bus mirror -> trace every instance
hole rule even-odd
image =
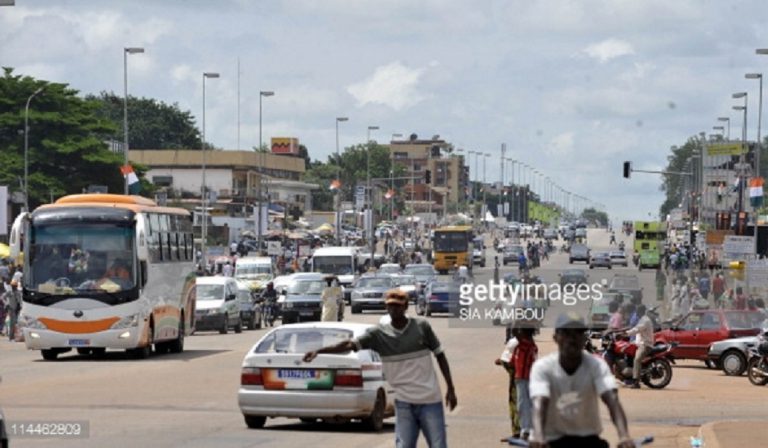
[[[18,215],[14,221],[11,230],[10,237],[9,235],[10,257],[15,260],[23,250],[23,233],[24,225],[29,216],[29,212],[23,212]]]
[[[147,234],[146,221],[143,216],[139,215],[138,219],[136,221],[136,225],[135,229],[136,233],[136,238],[137,258],[141,261],[147,261],[149,258],[149,253],[147,241]]]

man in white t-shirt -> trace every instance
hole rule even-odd
[[[619,448],[634,448],[635,444],[629,437],[626,415],[619,401],[616,383],[605,361],[584,351],[587,327],[584,321],[578,314],[570,312],[558,317],[554,337],[559,351],[541,358],[534,363],[530,377],[530,393],[534,409],[533,424],[534,430],[529,447],[534,448],[570,448],[574,447],[593,448],[608,448],[608,443],[599,437],[602,429],[598,405],[598,396],[609,409],[611,417],[620,438]]]

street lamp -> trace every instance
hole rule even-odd
[[[204,270],[207,269],[207,206],[208,198],[206,180],[206,148],[205,131],[206,127],[205,114],[206,107],[205,106],[206,91],[205,87],[207,78],[219,78],[219,73],[209,72],[204,72],[202,80],[202,93],[203,91],[202,100],[203,105],[202,122],[202,210],[202,219],[201,263]]]
[[[718,117],[717,120],[721,122],[727,122],[727,129],[726,140],[730,140],[730,118],[728,117]]]
[[[123,122],[124,126],[124,165],[129,165],[129,151],[128,128],[128,85],[127,62],[127,58],[129,54],[135,54],[144,53],[144,48],[138,47],[124,47],[124,118]],[[128,196],[129,190],[129,177],[125,175],[124,190],[124,194]]]
[[[379,126],[367,126],[367,137],[366,141],[367,149],[366,153],[367,157],[366,185],[367,191],[368,201],[369,221],[367,230],[371,257],[370,262],[370,266],[373,266],[373,258],[375,249],[373,235],[373,231],[374,227],[373,222],[374,215],[373,204],[373,195],[371,187],[370,162],[370,156],[372,149],[372,144],[370,136],[371,131],[379,129]]]
[[[28,197],[29,199],[28,178],[28,136],[29,132],[28,119],[29,106],[32,99],[43,91],[45,87],[40,87],[33,92],[28,98],[26,102],[25,109],[24,139],[24,201],[25,211],[29,212],[29,204]]]
[[[482,213],[482,222],[484,227],[486,224],[485,217],[487,213],[486,190],[487,190],[486,167],[486,159],[492,155],[489,153],[483,153],[484,158],[483,159],[483,206],[481,207]]]
[[[390,189],[392,194],[390,198],[390,221],[393,221],[394,193],[393,195],[394,189],[394,151],[391,150],[391,144],[390,146]],[[404,134],[398,133],[393,133],[391,137],[391,143],[397,138],[402,138]]]
[[[336,236],[337,242],[340,246],[341,237],[340,234],[342,213],[341,210],[341,161],[339,149],[339,122],[344,122],[348,121],[348,117],[336,117],[335,123],[336,127],[336,151],[338,168],[337,166],[337,180],[339,184],[337,189],[336,224]]]
[[[259,173],[258,204],[257,242],[258,252],[261,253],[262,249],[263,234],[262,225],[264,219],[263,212],[263,192],[265,183],[264,180],[264,167],[265,157],[263,149],[262,126],[262,111],[263,113],[262,100],[265,97],[269,97],[274,95],[274,91],[259,91],[259,132],[258,155],[259,165],[258,169]],[[266,219],[269,220],[269,212],[267,211]]]
[[[743,197],[744,183],[742,177],[743,172],[744,156],[746,145],[746,139],[747,131],[746,133],[747,119],[747,96],[745,92],[732,94],[734,99],[743,97],[745,100],[745,106],[733,106],[732,109],[739,111],[743,110],[744,112],[743,116],[742,137],[742,150],[740,153],[738,174],[739,182],[739,194],[738,211],[743,212]]]
[[[758,178],[760,175],[760,164],[761,148],[762,144],[761,139],[761,132],[762,110],[762,93],[763,77],[761,73],[749,73],[745,75],[746,79],[759,79],[759,104],[758,115],[757,140],[757,146],[756,150],[754,164],[755,162],[755,174]]]

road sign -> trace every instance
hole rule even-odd
[[[754,254],[754,239],[750,236],[744,236],[728,235],[724,237],[723,248],[724,252],[731,254]]]
[[[768,288],[768,260],[763,259],[761,260],[748,260],[746,264],[747,274],[747,280],[750,288]]]
[[[365,186],[357,186],[355,193],[355,204],[356,208],[360,210],[365,207],[366,199],[366,190]]]
[[[711,144],[706,147],[708,157],[709,156],[717,156],[740,155],[742,152],[743,147],[742,143],[719,143],[717,144]]]
[[[278,256],[283,254],[281,242],[279,241],[267,241],[267,254],[271,256]]]

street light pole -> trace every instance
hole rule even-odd
[[[202,86],[203,90],[202,101],[203,105],[202,122],[202,222],[201,263],[205,271],[207,268],[207,213],[208,195],[206,181],[206,154],[207,156],[205,134],[206,126],[205,113],[206,109],[205,105],[206,101],[206,91],[205,87],[207,78],[219,78],[219,73],[203,72]]]
[[[371,184],[370,163],[370,156],[372,149],[372,144],[370,134],[372,130],[378,130],[380,126],[367,126],[367,138],[366,142],[367,148],[366,155],[367,153],[367,171],[366,186],[368,198],[368,209],[369,213],[368,224],[368,233],[369,247],[371,256],[369,268],[370,267],[374,266],[373,259],[375,250],[374,239],[374,225],[373,221],[374,217],[374,210],[373,205],[374,197]]]
[[[762,147],[761,134],[762,110],[762,93],[763,77],[761,73],[749,73],[745,75],[746,79],[759,79],[759,100],[758,113],[757,142],[754,160],[755,166],[755,176],[759,178],[761,173],[760,170],[761,148]]]
[[[732,95],[733,100],[734,99],[744,98],[744,106],[734,106],[733,110],[743,110],[742,143],[742,149],[739,160],[740,166],[738,171],[739,185],[739,194],[738,211],[743,213],[744,207],[743,201],[744,185],[743,172],[744,156],[747,146],[747,107],[748,96],[747,92],[737,92]]]
[[[29,132],[28,119],[29,107],[32,99],[43,91],[45,87],[40,87],[33,92],[28,98],[26,102],[25,109],[24,136],[24,203],[25,211],[29,212],[29,199],[28,176],[28,145],[29,147],[28,138]]]
[[[262,98],[275,95],[273,91],[259,91],[259,133],[258,154],[259,168],[258,166],[259,176],[258,201],[258,212],[257,235],[258,252],[262,253],[263,231],[264,212],[263,199],[264,195],[263,193],[265,184],[264,180],[264,168],[265,156],[263,151],[262,124],[262,111],[263,113]],[[268,211],[266,211],[266,218],[268,222],[269,216]]]
[[[723,122],[727,122],[727,129],[726,140],[730,140],[730,118],[728,117],[718,117],[718,121]]]
[[[341,180],[341,160],[339,146],[339,122],[344,122],[348,121],[348,117],[336,117],[335,126],[336,124],[336,140],[337,170],[337,180],[339,184],[337,189],[336,220],[335,227],[337,244],[341,245],[341,233],[340,235],[342,217],[343,215],[341,209],[341,193],[342,189]]]
[[[124,154],[124,164],[126,167],[129,163],[129,150],[128,127],[128,85],[127,62],[127,58],[129,54],[133,54],[144,53],[144,48],[138,47],[126,47],[124,50],[124,118],[123,122],[124,128],[124,146],[123,150]],[[128,196],[129,190],[129,180],[128,176],[125,176],[124,185],[124,194]]]
[[[394,152],[392,149],[390,143],[390,191],[391,195],[390,200],[390,221],[394,221],[393,213],[394,205],[394,159]],[[396,138],[402,138],[403,135],[400,133],[393,133],[391,139],[392,143]]]

